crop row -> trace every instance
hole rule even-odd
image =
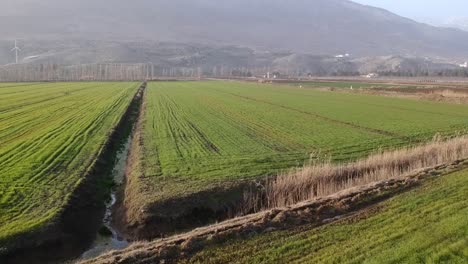
[[[44,83],[27,85],[0,85],[0,224],[0,241],[14,235],[41,227],[56,216],[61,210],[89,167],[94,161],[98,152],[128,106],[139,84],[133,83]]]

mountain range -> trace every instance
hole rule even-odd
[[[78,63],[105,62],[134,62],[173,63],[197,63],[197,58],[209,58],[215,63],[257,65],[280,63],[282,58],[308,58],[312,63],[325,56],[328,60],[347,53],[353,61],[367,61],[371,58],[418,58],[423,61],[430,59],[431,63],[462,63],[468,60],[468,32],[456,29],[435,27],[402,17],[385,10],[344,0],[137,0],[130,1],[118,0],[16,0],[0,4],[0,57],[0,64],[5,64],[12,61],[11,47],[13,39],[19,38],[23,63],[37,62]],[[302,59],[302,64],[309,64]]]

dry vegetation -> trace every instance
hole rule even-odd
[[[443,164],[451,163],[468,157],[468,135],[446,140],[434,138],[433,142],[425,145],[404,148],[399,150],[374,154],[365,159],[350,163],[338,165],[334,164],[329,161],[314,163],[267,180],[265,184],[261,187],[261,191],[252,191],[245,194],[244,212],[260,211],[267,209],[292,205],[304,201],[333,194],[352,187],[361,186],[374,182],[390,179],[396,179],[412,173],[423,168],[434,167]]]
[[[356,93],[377,95],[409,99],[418,100],[422,100],[440,102],[445,102],[455,104],[468,104],[468,89],[453,87],[441,88],[429,86],[430,87],[406,88],[388,88],[373,87],[370,89],[365,89],[343,90],[332,89],[333,91],[348,92]],[[326,88],[325,90],[330,90],[330,88]]]

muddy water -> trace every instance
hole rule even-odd
[[[106,211],[103,219],[103,223],[102,227],[97,235],[97,237],[90,249],[85,252],[81,257],[81,259],[87,259],[95,257],[105,252],[112,250],[117,250],[126,248],[129,244],[129,242],[121,238],[116,230],[112,225],[112,214],[113,208],[117,200],[116,195],[116,190],[123,184],[125,175],[125,170],[128,156],[131,145],[131,137],[130,135],[116,155],[116,160],[112,172],[112,176],[115,184],[111,194],[110,200],[106,203]]]

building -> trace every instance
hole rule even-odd
[[[340,54],[335,56],[335,58],[343,58],[348,57],[351,55],[347,53],[345,54]]]
[[[370,78],[368,79],[375,78],[379,77],[380,76],[376,73],[371,73],[367,75],[365,75],[365,78]]]

